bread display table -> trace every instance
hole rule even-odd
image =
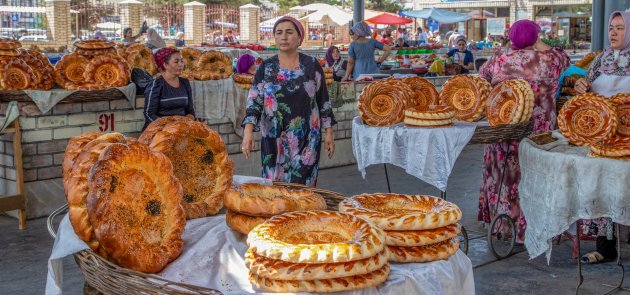
[[[630,162],[603,158],[594,158],[587,156],[589,148],[570,145],[560,132],[552,132],[555,141],[540,145],[529,139],[523,140],[519,148],[519,160],[521,167],[521,181],[519,187],[521,209],[528,220],[525,235],[525,245],[532,260],[545,252],[549,262],[552,249],[552,239],[569,229],[570,225],[581,219],[608,217],[616,224],[630,225]]]

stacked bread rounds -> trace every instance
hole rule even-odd
[[[249,90],[251,87],[253,83],[254,77],[254,75],[246,74],[238,74],[236,73],[232,75],[232,78],[236,86],[243,89]]]
[[[120,266],[147,273],[155,273],[161,270],[171,261],[177,258],[183,249],[182,235],[185,227],[185,217],[182,205],[182,188],[179,182],[173,175],[173,168],[169,160],[163,154],[150,151],[147,146],[117,133],[103,134],[87,133],[70,139],[63,160],[64,187],[68,200],[70,221],[77,236],[99,255],[114,262]]]
[[[223,206],[223,197],[232,184],[233,168],[233,162],[228,156],[224,142],[218,134],[203,123],[197,122],[187,117],[170,116],[161,118],[151,123],[139,138],[139,142],[147,144],[152,151],[165,154],[171,161],[174,169],[174,173],[181,183],[184,189],[183,206],[188,220],[216,214]]]
[[[419,195],[379,194],[363,194],[346,199],[339,204],[340,212],[348,213],[375,224],[380,228],[386,231],[387,236],[386,241],[387,247],[390,253],[390,262],[427,262],[446,259],[455,254],[459,247],[459,240],[457,236],[462,230],[457,223],[462,217],[461,211],[456,205],[433,196]]]
[[[325,77],[325,82],[327,85],[331,85],[334,81],[333,75],[333,68],[329,67],[324,67],[323,70]]]
[[[512,124],[529,121],[532,115],[534,104],[534,94],[529,83],[521,78],[516,80],[507,80],[500,83],[495,86],[488,97],[486,112],[490,126],[494,126],[506,124]]]
[[[226,222],[229,227],[235,231],[246,235],[256,226],[264,222],[273,216],[289,212],[308,210],[325,210],[327,206],[325,201],[321,195],[305,190],[292,190],[282,187],[257,184],[244,184],[228,191],[224,200],[224,204],[228,210],[226,214]]]
[[[47,58],[38,51],[29,49],[22,49],[20,42],[8,39],[0,39],[0,90],[23,90],[27,89],[46,90],[50,89],[54,84],[54,69]]]
[[[573,97],[565,104],[558,115],[558,128],[571,143],[582,146],[588,146],[601,141],[610,139],[616,135],[618,123],[615,107],[610,101],[603,96],[593,93],[587,93]]]
[[[249,233],[247,241],[249,248],[246,253],[246,265],[250,272],[250,280],[254,286],[265,291],[280,292],[338,292],[376,286],[386,281],[390,270],[387,260],[388,251],[385,245],[385,232],[372,224],[348,214],[329,211],[301,211],[287,213],[276,216],[257,226]]]
[[[455,117],[455,111],[451,107],[442,105],[432,105],[425,107],[415,107],[406,109],[404,123],[409,126],[422,127],[443,127],[452,125]]]
[[[153,54],[151,50],[142,43],[134,43],[129,45],[120,47],[118,50],[118,55],[126,59],[130,69],[138,68],[143,70],[152,75],[157,74],[157,67],[153,58]]]

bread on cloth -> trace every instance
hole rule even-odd
[[[453,224],[461,219],[462,213],[458,206],[452,203],[437,197],[425,195],[408,195],[388,193],[384,194],[379,193],[377,194],[365,194],[359,195],[346,199],[339,203],[339,211],[350,214],[374,223],[379,227],[388,231],[419,230],[425,230],[438,228]]]
[[[413,263],[429,262],[439,260],[444,260],[455,254],[459,247],[460,242],[458,238],[454,238],[439,243],[415,247],[409,247],[387,246],[387,247],[390,252],[390,262],[406,263],[415,262]]]
[[[232,186],[233,162],[228,156],[225,144],[219,135],[205,124],[191,120],[170,118],[164,125],[163,120],[157,120],[151,123],[144,132],[150,131],[150,135],[140,137],[139,142],[149,145],[152,151],[163,153],[170,159],[173,165],[175,175],[181,183],[184,189],[183,205],[187,219],[198,218],[216,214],[223,206],[224,193]],[[162,126],[159,132],[154,132],[158,129],[150,126],[154,124]]]
[[[269,220],[255,227],[248,235],[247,243],[256,254],[269,258],[294,263],[331,263],[353,261],[364,259],[380,253],[385,245],[385,232],[373,224],[351,215],[338,212],[326,211],[298,211],[275,216]]]
[[[558,115],[557,121],[559,130],[570,142],[576,145],[590,145],[614,137],[617,131],[618,121],[615,106],[604,96],[594,93],[586,93],[574,97],[565,103]]]
[[[237,232],[246,235],[256,226],[266,221],[269,217],[250,216],[239,213],[228,209],[226,213],[226,223],[228,227]]]
[[[225,196],[224,203],[227,209],[250,216],[260,216],[267,217],[293,211],[310,210],[325,210],[327,207],[325,200],[321,195],[307,190],[289,189],[284,187],[251,183],[247,183],[229,190]]]
[[[451,106],[456,112],[455,119],[462,121],[466,121],[471,122],[478,121],[485,116],[485,111],[486,101],[491,88],[491,84],[482,78],[468,74],[461,74],[448,79],[446,83],[442,86],[440,94],[440,104]]]
[[[412,231],[386,231],[387,236],[386,239],[386,244],[390,246],[410,247],[419,246],[424,246],[439,243],[457,237],[461,231],[461,226],[458,224],[452,224],[444,227],[426,230]]]
[[[88,177],[89,193],[87,200],[87,207],[90,222],[94,229],[94,233],[101,246],[111,260],[123,267],[146,273],[157,273],[169,263],[180,255],[184,244],[182,237],[186,222],[182,202],[183,191],[178,179],[173,176],[173,167],[169,159],[163,154],[151,151],[146,145],[136,142],[129,144],[113,144],[105,148],[91,169]]]

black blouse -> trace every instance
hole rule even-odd
[[[158,77],[148,84],[144,92],[145,99],[144,108],[145,123],[143,130],[149,124],[160,117],[177,115],[182,116],[190,114],[195,115],[194,107],[192,97],[192,89],[188,80],[180,77],[180,87],[176,88],[167,83],[163,77]]]

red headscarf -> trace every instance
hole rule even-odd
[[[175,53],[180,53],[178,52],[180,51],[175,48],[171,47],[166,47],[160,49],[152,55],[157,66],[161,71],[165,71],[164,64],[167,63],[171,56]]]
[[[296,19],[290,16],[283,16],[282,18],[278,19],[275,23],[273,27],[273,32],[275,32],[275,30],[278,24],[286,21],[290,22],[294,25],[297,30],[300,37],[300,40],[299,45],[301,45],[304,37],[304,29],[301,23]]]

